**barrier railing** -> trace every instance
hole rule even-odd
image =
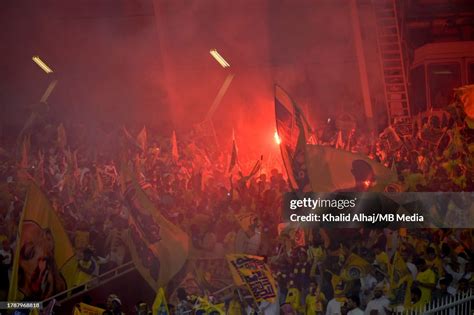
[[[473,310],[472,305],[474,301],[474,290],[471,290],[440,298],[434,300],[419,310],[411,309],[413,310],[397,310],[391,313],[394,315],[469,315],[473,314]]]
[[[105,284],[135,269],[134,263],[131,261],[124,264],[90,279],[86,282],[76,286],[70,288],[55,295],[50,297],[43,301],[43,305],[49,304],[48,303],[55,298],[57,306],[61,304],[61,303],[81,295],[88,291],[97,287]]]

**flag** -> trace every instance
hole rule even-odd
[[[105,311],[104,309],[81,302],[74,307],[74,311],[73,315],[102,315]]]
[[[263,257],[241,254],[230,254],[226,256],[235,285],[239,286],[246,285],[256,302],[267,301],[273,303],[277,296],[277,291],[275,281],[269,268],[264,261]]]
[[[197,301],[199,303],[194,307],[196,314],[214,314],[216,313],[220,315],[225,315],[225,304],[222,303],[218,304],[213,304],[206,295],[203,297],[197,297]]]
[[[242,178],[243,182],[246,182],[254,176],[259,172],[262,166],[263,160],[263,154],[260,159],[256,161],[256,162],[252,168],[248,175],[247,175]]]
[[[74,283],[77,265],[74,251],[68,236],[48,199],[36,185],[31,182],[27,193],[26,201],[20,221],[11,279],[8,301],[42,301],[69,288]]]
[[[301,111],[297,105],[285,91],[277,85],[275,87],[275,108],[276,126],[278,135],[281,140],[280,147],[282,158],[287,174],[289,183],[294,190],[305,191],[309,191],[309,180],[305,163],[305,153],[306,137],[309,127]]]
[[[163,288],[160,287],[156,295],[152,308],[152,314],[155,315],[169,315],[168,305],[167,304],[164,291]]]
[[[177,161],[179,158],[178,148],[176,135],[175,131],[173,131],[172,136],[172,156],[175,161]]]
[[[150,286],[156,291],[162,286],[167,284],[170,279],[182,268],[188,256],[189,246],[189,241],[186,233],[165,218],[141,188],[136,179],[131,176],[131,171],[126,167],[122,172],[126,186],[124,197],[129,213],[129,226],[128,233],[126,233],[124,241],[128,246],[133,261],[138,270]]]
[[[236,145],[235,136],[234,130],[233,129],[232,140],[232,150],[230,162],[228,172],[230,173],[238,162],[237,153],[237,149]]]
[[[67,138],[66,131],[63,124],[61,123],[57,128],[57,143],[59,147],[59,148],[63,149],[66,147],[67,143]]]
[[[335,145],[337,149],[344,149],[344,143],[342,137],[342,132],[340,129],[337,134],[337,138],[336,143]]]
[[[334,294],[339,296],[343,294],[345,292],[346,288],[346,284],[342,276],[329,272],[330,273],[331,273],[331,283],[333,290]]]
[[[136,140],[140,147],[143,152],[146,152],[147,148],[147,131],[145,126],[144,126],[137,136]]]
[[[392,295],[397,302],[405,306],[409,306],[411,301],[411,288],[413,281],[413,277],[401,255],[397,250],[394,255],[392,263],[389,267],[390,277],[390,283],[391,291]]]
[[[397,175],[389,169],[385,167],[381,164],[363,155],[336,149],[331,147],[314,145],[306,145],[306,162],[312,190],[316,192],[333,192],[339,190],[346,190],[350,191],[355,189],[355,178],[354,173],[367,172],[375,176],[375,181],[369,190],[374,191],[383,191],[386,186],[397,181]]]
[[[124,125],[123,127],[122,125],[122,131],[124,135],[125,140],[125,145],[135,151],[140,152],[142,151],[142,147],[139,142],[138,143],[136,139],[134,139]]]
[[[31,145],[30,142],[30,135],[26,135],[28,136],[24,136],[24,137],[21,144],[21,149],[20,168],[23,169],[27,169],[28,167],[28,157]]]
[[[396,287],[400,286],[403,281],[406,280],[405,276],[411,276],[411,274],[406,264],[406,263],[401,256],[398,251],[394,255],[392,264],[390,266],[390,282],[392,286],[392,287]]]
[[[350,254],[346,260],[342,269],[341,277],[345,280],[352,280],[359,279],[366,276],[370,272],[372,268],[369,262],[359,256],[355,254]]]

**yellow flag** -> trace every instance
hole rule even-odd
[[[189,248],[189,239],[186,233],[165,218],[141,188],[137,181],[131,176],[131,172],[125,168],[123,175],[125,184],[124,198],[126,202],[129,213],[129,228],[125,240],[135,265],[141,274],[152,288],[156,291],[162,286],[166,285],[171,278],[183,267],[188,256]]]
[[[269,268],[264,261],[263,257],[241,254],[230,254],[225,256],[235,283],[237,286],[246,285],[256,302],[267,301],[272,303],[275,301],[277,293],[276,287],[276,283]]]
[[[398,251],[394,254],[393,262],[390,266],[390,282],[392,286],[392,287],[396,287],[400,286],[400,285],[407,275],[411,275],[407,266],[406,263],[401,256]]]
[[[341,295],[345,290],[345,283],[342,277],[336,274],[332,274],[331,280],[331,284],[335,295]]]
[[[371,267],[370,263],[361,257],[355,254],[351,254],[346,260],[341,275],[344,280],[350,280],[359,279],[367,275],[370,271],[372,267]]]
[[[11,280],[8,301],[41,301],[65,290],[73,284],[77,267],[77,263],[71,243],[65,230],[46,196],[42,192],[35,184],[31,182],[28,191],[25,204],[19,226]]]
[[[170,314],[168,308],[163,288],[159,288],[159,289],[156,295],[152,308],[152,313],[155,315],[168,315]]]
[[[384,188],[390,184],[397,181],[397,174],[376,161],[370,159],[366,156],[325,146],[311,145],[306,145],[306,166],[313,191],[324,192],[332,192],[338,190],[354,191],[355,186],[355,172],[367,175],[372,174],[375,180],[372,181],[368,190],[373,191],[384,191]]]
[[[101,315],[103,314],[105,310],[101,308],[97,307],[87,304],[81,302],[79,305],[74,308],[74,315]]]

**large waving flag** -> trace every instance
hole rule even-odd
[[[289,183],[294,190],[301,191],[309,191],[309,180],[306,168],[305,159],[305,153],[306,137],[309,127],[301,111],[297,105],[285,91],[277,85],[275,87],[275,112],[277,133],[281,141],[280,148],[283,162],[287,172]]]
[[[133,260],[138,270],[151,287],[156,291],[161,287],[167,284],[170,279],[182,268],[188,256],[189,246],[189,241],[186,233],[165,218],[149,199],[136,180],[130,174],[132,173],[125,168],[123,176],[128,178],[124,195],[129,213],[129,228],[125,242],[127,243]]]
[[[236,165],[238,164],[238,160],[237,149],[235,138],[235,133],[233,129],[232,138],[232,149],[228,172],[231,172]]]
[[[65,290],[73,285],[75,279],[77,264],[73,249],[66,232],[47,198],[34,183],[30,183],[25,204],[19,226],[18,234],[8,300],[13,301],[41,301]]]
[[[397,177],[396,173],[377,162],[370,159],[366,156],[336,149],[331,147],[314,145],[306,145],[306,162],[312,190],[316,192],[331,192],[341,190],[355,191],[355,186],[356,182],[355,177],[359,177],[365,174],[371,174],[375,181],[371,181],[370,191],[382,191],[390,184],[397,181]]]
[[[276,283],[269,268],[264,261],[263,257],[241,254],[230,254],[226,256],[234,281],[237,286],[246,285],[256,302],[267,301],[273,303],[277,296]]]
[[[371,270],[372,266],[366,260],[359,256],[355,254],[351,254],[346,260],[342,270],[341,277],[345,280],[350,280],[359,279],[366,276]]]

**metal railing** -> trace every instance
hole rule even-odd
[[[125,274],[134,270],[135,266],[133,262],[130,261],[126,263],[113,269],[103,273],[79,285],[74,286],[51,297],[43,301],[43,305],[46,305],[50,301],[54,299],[58,302],[55,304],[60,305],[61,303],[79,296],[90,290],[107,283]]]
[[[472,305],[474,301],[474,292],[471,288],[471,290],[465,292],[461,292],[454,295],[446,296],[432,301],[421,309],[417,310],[414,309],[410,310],[397,310],[391,313],[394,315],[469,315],[473,314],[473,310]]]

